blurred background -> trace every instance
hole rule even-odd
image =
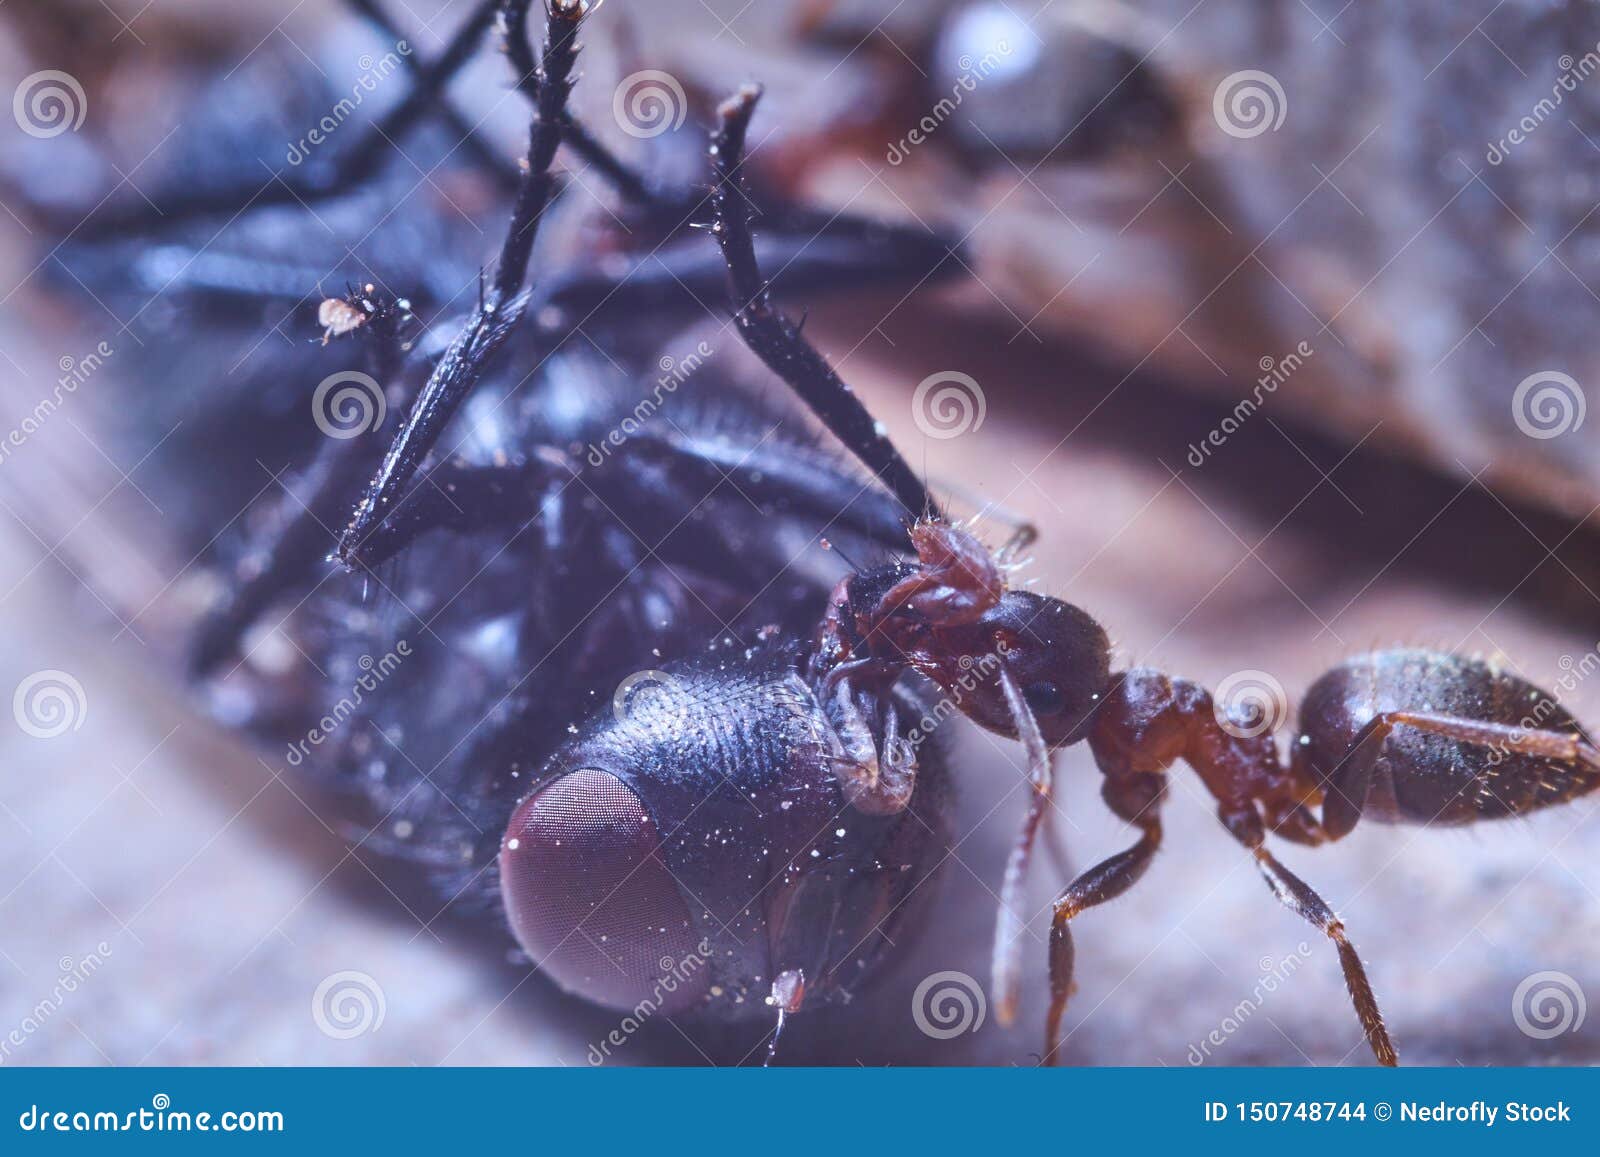
[[[964,242],[958,276],[840,299],[804,298],[808,331],[958,511],[1010,511],[1041,528],[1031,570],[1039,589],[1086,607],[1112,631],[1119,663],[1148,663],[1207,683],[1264,673],[1292,705],[1322,671],[1361,650],[1405,644],[1484,654],[1548,688],[1579,718],[1600,719],[1599,419],[1586,420],[1600,316],[1600,14],[1591,3],[1092,2],[606,2],[590,21],[575,107],[600,138],[652,171],[694,175],[712,101],[747,78],[767,85],[753,166],[796,199],[936,228]],[[619,1018],[565,997],[485,936],[406,891],[277,754],[255,751],[185,692],[179,669],[187,634],[217,583],[183,523],[181,495],[215,485],[176,444],[124,438],[124,428],[276,346],[304,348],[319,332],[278,310],[238,349],[162,324],[169,276],[149,248],[110,251],[136,284],[114,299],[72,281],[39,214],[160,197],[218,120],[291,125],[229,143],[229,162],[274,182],[333,102],[361,87],[360,122],[395,107],[408,83],[389,36],[340,3],[10,2],[0,13],[0,92],[15,94],[0,153],[0,526],[0,687],[15,703],[0,732],[0,1062],[7,1064],[585,1064]],[[1362,954],[1405,1063],[1592,1063],[1600,1058],[1600,964],[1600,820],[1590,799],[1465,832],[1363,826],[1334,847],[1281,852],[1339,910]],[[1077,922],[1078,983],[1062,1057],[1065,1064],[1368,1063],[1331,949],[1271,898],[1190,775],[1175,772],[1164,851],[1138,889]],[[1019,752],[966,726],[957,740],[958,844],[927,926],[880,985],[847,1006],[798,1019],[783,1060],[835,1064],[1036,1064],[1053,871],[1039,871],[1020,1024],[930,1039],[911,1015],[918,983],[940,970],[985,977],[999,871],[1022,804]],[[447,222],[465,269],[493,256],[499,224],[395,143],[380,164],[411,176],[384,215]],[[487,47],[449,89],[484,149],[515,158],[527,125],[500,53]],[[609,1053],[606,1063],[750,1063],[758,1038],[658,1018]],[[1063,834],[1078,869],[1126,845],[1085,750],[1063,757]],[[471,6],[464,0],[396,0],[381,7],[417,58],[434,59]],[[317,1001],[346,973],[363,976],[361,1032],[331,1031]],[[570,199],[601,219],[616,207],[591,170],[563,154]],[[357,258],[314,235],[296,260],[339,285]],[[917,384],[952,373],[973,383],[933,406]]]

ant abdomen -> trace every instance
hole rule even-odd
[[[1586,730],[1548,693],[1519,676],[1481,659],[1419,649],[1395,649],[1355,656],[1323,676],[1306,692],[1293,759],[1320,782],[1327,793],[1322,822],[1330,838],[1344,836],[1363,815],[1384,823],[1453,825],[1522,814],[1576,797],[1600,786],[1600,759]]]

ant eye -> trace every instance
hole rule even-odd
[[[1028,705],[1036,715],[1052,715],[1063,707],[1062,693],[1057,684],[1049,681],[1041,681],[1029,684],[1023,688],[1023,696]]]
[[[685,901],[659,855],[660,841],[656,826],[635,791],[608,772],[587,767],[557,779],[518,806],[507,827],[500,858],[501,890],[512,931],[536,964],[564,989],[613,1008],[631,1008],[649,997],[664,1011],[677,1011],[699,1002],[709,982],[705,969],[664,991],[662,982],[675,963],[694,953],[697,941]]]

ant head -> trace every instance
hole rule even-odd
[[[973,623],[934,631],[934,644],[917,668],[940,684],[966,715],[989,730],[1014,738],[1018,729],[1002,688],[1002,677],[1012,680],[1035,717],[1044,738],[1051,746],[1075,742],[1087,734],[1092,714],[1108,685],[1110,664],[1109,643],[1105,631],[1090,615],[1073,605],[1028,591],[1008,590]]]
[[[831,764],[840,742],[814,692],[795,671],[793,654],[727,649],[699,663],[631,674],[581,731],[550,758],[537,789],[514,808],[501,843],[500,891],[511,930],[536,965],[563,988],[598,1004],[628,1010],[646,1002],[666,1013],[695,1010],[728,1019],[798,1008],[800,976],[807,1008],[849,990],[870,974],[927,889],[917,889],[945,854],[943,762],[932,748],[923,754],[915,802],[895,816],[868,815],[848,806]]]
[[[1017,738],[1018,725],[1003,683],[1009,680],[1036,719],[1044,739],[1052,745],[1074,742],[1086,735],[1090,717],[1109,681],[1109,643],[1102,627],[1084,611],[1062,601],[1006,587],[1004,556],[991,553],[971,531],[931,518],[917,523],[909,533],[918,560],[851,577],[841,587],[848,626],[841,641],[837,615],[823,624],[823,647],[845,653],[863,645],[881,661],[909,665],[939,684],[957,709],[992,731]]]

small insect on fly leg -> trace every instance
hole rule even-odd
[[[287,494],[278,528],[253,546],[235,567],[236,585],[225,590],[219,603],[209,610],[188,651],[191,676],[204,676],[235,651],[245,632],[276,599],[315,572],[318,562],[327,554],[331,524],[337,525],[350,497],[378,464],[368,439],[324,439],[307,474],[305,500]],[[354,334],[367,344],[366,362],[372,381],[405,403],[405,378],[400,372],[406,338],[415,324],[408,303],[370,285],[349,288],[343,297],[324,299],[322,316],[338,320],[325,331],[324,343],[335,330]]]

